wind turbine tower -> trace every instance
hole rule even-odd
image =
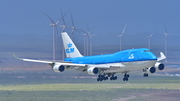
[[[167,45],[167,39],[168,33],[163,33],[165,36],[165,41],[164,39],[165,45],[165,52],[166,58],[167,56],[167,50],[168,52]],[[165,60],[165,62],[167,62],[167,58]]]
[[[121,34],[119,35],[120,39],[120,52],[122,49],[122,38],[127,25],[128,24],[126,24]]]
[[[91,57],[92,53],[92,37],[95,35],[91,34],[92,30],[91,32],[90,30],[91,29],[87,26],[89,30],[89,31],[90,32],[87,32],[83,30],[81,30],[84,34],[83,33],[84,39],[84,55],[88,55],[86,56],[90,55]],[[93,29],[95,28],[94,26]],[[90,54],[89,55],[89,53],[90,53]]]
[[[87,35],[88,36],[85,32],[83,35],[84,37],[84,56],[87,56],[88,52],[87,51],[87,46],[88,48],[87,44],[88,46],[87,39],[88,41],[87,37],[88,39]]]
[[[147,35],[148,41],[148,48],[150,49],[151,48],[150,43],[151,45],[151,37],[152,37],[154,33],[153,33],[149,35]]]
[[[165,23],[164,24],[164,25],[166,33],[163,33],[165,37],[164,42],[165,42],[164,46],[165,44],[165,52],[166,58],[167,56],[168,51],[167,42],[167,36],[170,35],[167,30]],[[165,62],[167,62],[167,58],[165,60]]]
[[[64,17],[62,17],[63,23],[64,24],[59,26],[62,28],[61,34],[63,31],[64,33],[65,27],[66,29]],[[62,43],[62,60],[64,60],[65,56],[64,48],[63,43],[64,42],[60,42]],[[61,15],[62,16],[65,16],[67,14],[63,15],[63,13],[61,9],[60,7]]]
[[[93,35],[91,33],[90,31],[88,37],[89,35],[89,42],[90,40],[89,44],[90,56],[92,55],[92,39]]]

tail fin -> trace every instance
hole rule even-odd
[[[68,35],[67,32],[63,32],[61,33],[62,37],[64,46],[66,55],[66,57],[70,58],[77,57],[82,57],[82,56],[77,48]]]

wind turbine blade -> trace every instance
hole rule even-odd
[[[81,30],[81,32],[86,34],[87,32],[82,29],[78,29],[80,32]]]
[[[145,32],[142,33],[146,35],[145,36],[149,37],[149,35]]]
[[[149,35],[151,36],[149,37],[152,37],[154,33],[153,33]]]
[[[61,14],[63,21],[64,26],[65,24],[64,16],[66,15],[67,14],[63,15],[63,13],[61,9],[60,7]]]
[[[54,25],[55,23],[48,15],[44,13],[44,15],[48,17],[51,21]]]
[[[90,30],[89,26],[87,25],[89,31],[88,34],[92,34],[90,33],[94,30],[95,26],[91,29],[93,30]]]
[[[95,29],[95,26],[94,26],[91,31]]]
[[[164,27],[167,34],[168,34],[168,33],[165,22],[163,20]]]
[[[60,20],[56,22],[56,25],[59,25],[57,24],[61,21]]]
[[[123,36],[124,32],[126,28],[127,24],[126,24],[122,32],[121,36]]]
[[[64,16],[67,14],[64,14],[61,19],[56,22],[56,26],[63,18],[64,20]]]
[[[87,24],[87,27],[90,32],[89,24]]]
[[[151,37],[155,34],[156,30],[149,36]]]
[[[92,36],[91,32],[94,30],[95,26],[94,26],[90,32],[91,35]]]
[[[71,19],[72,23],[73,28],[74,26],[74,24],[72,14],[70,10]]]

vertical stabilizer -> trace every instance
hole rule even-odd
[[[61,35],[62,35],[63,43],[65,49],[66,57],[69,58],[78,57],[82,57],[82,56],[77,48],[68,35],[67,32],[62,32]]]

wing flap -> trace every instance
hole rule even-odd
[[[88,65],[88,67],[94,67],[102,69],[116,68],[124,67],[125,66],[121,63],[116,63],[118,64],[105,64],[101,65],[103,64],[95,65]]]
[[[71,63],[67,63],[63,62],[65,63],[61,62],[56,62],[55,64],[65,65],[66,66],[79,67],[86,67],[88,65],[84,64],[79,64]]]

